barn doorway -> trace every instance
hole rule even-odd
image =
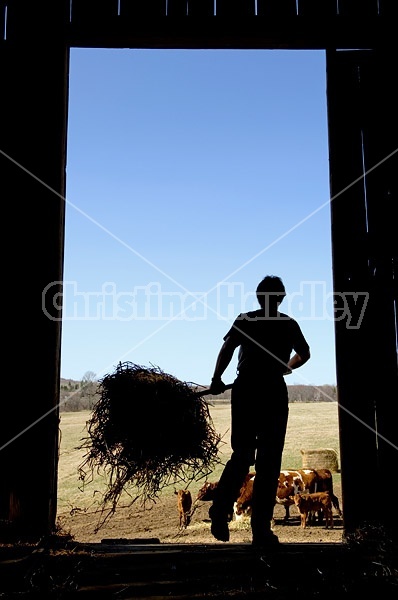
[[[106,537],[161,537],[162,541],[190,543],[211,542],[206,505],[186,531],[179,532],[174,490],[165,491],[160,502],[149,508],[128,507],[128,498],[108,523],[112,533],[103,528],[96,531],[99,482],[81,489],[76,472],[82,455],[75,449],[84,435],[91,399],[81,392],[83,383],[94,382],[113,370],[120,360],[157,366],[183,380],[207,386],[221,340],[235,314],[253,306],[253,288],[265,273],[281,274],[290,295],[284,309],[300,321],[311,346],[313,358],[291,381],[292,406],[283,468],[302,468],[302,450],[326,445],[339,452],[334,343],[325,66],[325,51],[193,50],[106,50],[72,48],[70,56],[64,306],[61,358],[61,439],[58,490],[58,519],[80,541],[93,541]],[[212,408],[212,417],[224,435],[228,454],[228,402],[219,401]],[[326,429],[310,425],[315,406]],[[236,541],[251,536],[244,525],[235,528]],[[333,476],[336,494],[341,497],[340,472]],[[333,531],[333,541],[341,541],[342,522]],[[232,382],[237,362],[233,362],[225,378]],[[328,541],[324,531],[317,528],[317,541]],[[294,537],[298,530],[296,521],[286,534]],[[191,485],[194,496],[201,484]]]

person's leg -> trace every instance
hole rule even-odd
[[[232,454],[225,466],[216,489],[212,509],[213,514],[217,512],[229,521],[232,519],[233,510],[233,506],[239,495],[239,492],[243,484],[245,477],[249,472],[250,466],[254,464],[254,450],[238,449],[232,453]]]
[[[251,525],[254,544],[270,543],[279,541],[271,531],[271,523],[273,516],[278,482],[281,466],[288,414],[287,409],[285,413],[269,416],[266,422],[271,425],[258,435],[255,467],[256,475],[253,484],[253,492]]]
[[[214,537],[223,541],[229,541],[228,523],[232,519],[234,503],[237,499],[245,477],[249,472],[250,466],[254,465],[255,455],[255,442],[256,438],[249,409],[244,406],[241,386],[233,385],[231,401],[231,442],[232,454],[225,466],[217,486],[213,503],[209,511],[209,515],[212,521],[212,533]]]

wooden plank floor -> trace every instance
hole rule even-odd
[[[99,544],[80,544],[72,542],[31,546],[16,545],[0,548],[0,598],[14,599],[19,598],[78,598],[94,600],[109,598],[161,600],[165,599],[192,600],[199,598],[286,599],[302,595],[306,598],[335,598],[341,596],[350,597],[360,594],[396,594],[398,587],[398,561],[396,552],[365,551],[338,544],[286,544],[276,551],[261,551],[247,544],[221,544],[203,545],[143,543],[138,544],[124,540],[119,543],[111,541]]]

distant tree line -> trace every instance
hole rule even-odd
[[[60,387],[60,412],[75,412],[85,410],[92,410],[99,398],[98,389],[98,381],[95,373],[89,371],[86,372],[81,381],[77,381],[61,378]]]
[[[92,410],[100,396],[98,392],[98,381],[94,372],[88,371],[83,377],[81,381],[77,381],[65,379],[61,379],[60,386],[60,412],[75,412],[85,410]],[[307,403],[312,402],[337,402],[337,386],[329,385],[314,386],[310,385],[288,385],[289,402],[303,402]],[[231,391],[227,389],[226,393],[215,396],[209,395],[205,396],[209,403],[213,404],[230,401]]]
[[[315,386],[307,385],[292,385],[288,387],[289,402],[337,402],[337,390],[336,386],[328,385]]]
[[[311,385],[288,385],[289,403],[298,402],[337,402],[337,390],[336,386],[330,385],[313,386]],[[207,398],[209,402],[213,403],[230,401],[231,391],[229,389],[224,393],[216,396],[208,395]]]

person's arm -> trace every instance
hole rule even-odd
[[[304,365],[310,358],[310,351],[308,348],[308,351],[305,351],[300,354],[296,353],[291,357],[287,364],[287,369],[284,374],[290,374],[293,370],[298,368]]]
[[[295,353],[289,360],[286,366],[286,370],[283,375],[290,374],[294,370],[304,365],[310,358],[310,347],[303,334],[300,327],[297,322],[293,320],[292,322],[293,330],[293,336],[294,340],[293,345],[293,349]]]
[[[224,372],[229,365],[233,356],[235,350],[237,346],[237,344],[229,335],[225,340],[220,350],[217,358],[214,372],[211,383],[210,389],[212,394],[216,395],[222,393],[225,389],[225,385],[222,381],[222,376]]]

